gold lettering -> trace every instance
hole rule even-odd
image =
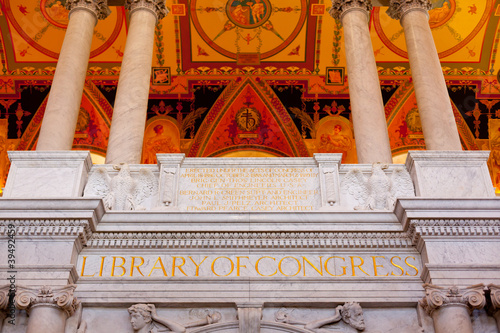
[[[149,274],[148,273],[148,277],[151,276],[151,275],[155,269],[162,269],[164,276],[168,276],[166,272],[165,268],[161,259],[161,257],[158,257],[151,270]],[[160,264],[160,267],[156,267],[157,262],[158,263]]]
[[[246,268],[246,266],[244,265],[240,265],[240,259],[243,258],[249,259],[249,257],[245,256],[237,256],[237,275],[239,278],[240,274],[240,268]]]
[[[125,258],[123,257],[117,257],[113,256],[112,266],[111,273],[111,277],[113,277],[115,276],[114,271],[115,273],[115,268],[121,268],[123,271],[121,275],[117,275],[120,277],[125,275],[126,271],[126,270],[123,266],[125,263]],[[122,263],[120,265],[116,265],[116,259],[118,258],[122,259]]]
[[[394,276],[402,276],[404,273],[404,269],[399,265],[394,263],[393,260],[394,258],[398,258],[400,260],[402,259],[398,256],[395,256],[391,258],[390,261],[392,265],[400,269],[401,270],[401,274],[399,275],[394,274],[394,272],[391,272],[391,275]]]
[[[92,277],[96,274],[95,273],[91,275],[84,275],[84,271],[86,263],[86,261],[87,257],[85,256],[83,257],[82,268],[81,273],[81,277]]]
[[[279,263],[278,268],[281,274],[288,277],[292,277],[297,275],[301,270],[301,265],[300,261],[296,258],[294,257],[288,256],[283,258],[282,258]],[[286,258],[291,258],[295,260],[296,261],[298,265],[298,269],[296,273],[292,275],[288,275],[283,272],[281,267],[283,260],[288,259]]]
[[[405,258],[405,264],[410,267],[414,269],[415,269],[416,273],[413,275],[408,274],[408,270],[405,275],[414,276],[418,275],[418,271],[419,272],[417,268],[413,265],[408,263],[407,260],[408,258],[412,258],[414,260],[416,259],[412,256],[409,256]]]
[[[132,257],[131,265],[130,276],[133,276],[133,272],[135,267],[141,275],[144,276],[140,270],[140,268],[138,268],[144,264],[144,260],[143,257],[138,257],[132,256],[131,259]],[[139,265],[135,266],[135,260],[136,258],[140,258],[141,259],[141,263]]]
[[[101,261],[99,275],[101,278],[102,276],[104,265],[104,261],[106,257],[107,256],[101,256]]]
[[[385,256],[372,256],[374,268],[374,276],[381,276],[385,277],[389,275],[389,273],[388,273],[385,275],[378,275],[377,267],[383,268],[383,265],[377,265],[376,260],[377,258],[381,258],[385,259]]]
[[[273,276],[278,273],[276,272],[279,270],[275,270],[275,272],[273,274],[269,275],[265,275],[261,274],[258,267],[259,267],[259,263],[262,259],[267,258],[272,259],[273,261],[277,260],[273,257],[271,257],[265,256],[258,259],[255,265],[255,268],[257,272],[259,275],[268,277],[269,276]]]
[[[359,269],[364,273],[369,276],[369,274],[364,271],[361,267],[364,263],[364,261],[361,257],[357,256],[350,256],[351,260],[352,276],[356,276],[355,271],[356,266]],[[354,258],[357,258],[361,260],[361,263],[357,265],[354,264]]]
[[[189,257],[196,267],[196,271],[195,276],[199,276],[199,268],[203,262],[207,259],[207,256],[204,257],[202,261],[198,264],[196,264],[196,263],[190,255]]]
[[[176,276],[175,275],[175,268],[177,268],[186,276],[188,275],[183,271],[182,267],[185,263],[185,261],[184,257],[173,256],[172,271],[172,277]],[[182,259],[182,264],[178,265],[176,265],[176,259]]]
[[[306,269],[306,262],[315,270],[322,276],[324,276],[323,275],[322,256],[319,256],[320,260],[320,263],[321,271],[309,261],[306,257],[302,256],[303,260],[303,272],[304,276],[306,276],[306,272],[305,267]]]
[[[343,270],[343,274],[339,275],[335,275],[330,273],[327,267],[328,263],[330,260],[331,259],[337,258],[342,259],[345,263],[345,259],[344,257],[332,256],[333,257],[329,257],[325,262],[325,271],[330,275],[335,277],[340,276],[346,275],[346,270],[347,266],[341,266],[341,267]],[[335,265],[334,268],[335,270]]]
[[[218,276],[224,276],[224,277],[229,275],[233,272],[234,268],[234,264],[230,258],[223,256],[219,257],[217,257],[212,263],[211,268],[213,273]],[[231,264],[231,268],[230,272],[225,275],[220,275],[215,272],[214,267],[217,260],[223,258],[229,260]]]

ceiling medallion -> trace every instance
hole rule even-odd
[[[226,5],[226,13],[229,20],[237,26],[247,29],[255,28],[265,23],[270,17],[272,10],[272,6],[268,0],[229,0]]]

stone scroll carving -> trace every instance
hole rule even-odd
[[[158,193],[158,182],[157,178],[150,169],[144,168],[140,168],[138,177],[132,177],[128,164],[113,165],[113,168],[120,171],[112,179],[106,169],[102,167],[95,170],[90,176],[84,192],[84,197],[99,197],[103,199],[105,207],[110,210],[142,210],[146,209],[142,204],[156,197]]]
[[[341,19],[341,17],[347,10],[355,8],[367,11],[367,13],[372,10],[373,7],[370,0],[332,0],[332,6],[329,13],[334,19]]]
[[[40,289],[36,288],[18,287],[15,299],[16,307],[21,310],[26,310],[28,313],[33,307],[42,306],[55,306],[63,310],[69,318],[74,314],[78,304],[76,297],[74,297],[74,291],[77,285],[67,285],[69,286],[59,287],[42,286]]]
[[[341,321],[350,326],[358,331],[362,331],[365,329],[365,325],[362,308],[358,302],[348,302],[343,305],[344,306],[338,305],[333,316],[312,321],[297,320],[291,317],[291,312],[284,308],[281,309],[275,313],[275,320],[278,322],[294,325],[298,325],[303,326],[305,330],[316,333],[328,333],[333,331],[328,328],[332,325],[340,322]]]
[[[410,176],[406,169],[400,167],[393,170],[390,179],[383,170],[389,166],[376,163],[372,165],[372,172],[370,177],[365,177],[360,169],[352,169],[345,175],[341,182],[341,197],[344,201],[342,206],[354,206],[354,209],[361,210],[393,210],[397,198],[404,197],[415,197],[414,187]]]
[[[487,286],[490,292],[490,296],[488,302],[488,311],[490,314],[494,314],[498,313],[498,317],[500,318],[500,285],[497,285],[491,284]]]
[[[125,9],[129,9],[131,14],[135,10],[144,9],[151,11],[156,17],[157,21],[162,20],[169,12],[168,8],[165,5],[165,0],[126,0],[124,5]]]
[[[208,325],[216,323],[221,320],[221,314],[216,311],[206,310],[203,318],[198,321],[192,322],[184,325],[163,317],[158,316],[155,306],[152,304],[134,304],[128,310],[130,317],[130,321],[134,332],[141,333],[159,332],[163,330],[158,327],[158,323],[175,333],[184,333],[188,328]]]
[[[87,325],[87,323],[83,320],[82,319],[82,315],[83,307],[81,303],[78,303],[75,313],[70,317],[67,319],[66,324],[65,333],[86,333]]]
[[[430,315],[436,310],[443,306],[449,306],[453,305],[464,306],[468,308],[470,313],[475,309],[481,309],[486,305],[486,300],[484,290],[484,285],[482,284],[475,285],[465,289],[460,289],[455,286],[448,288],[444,288],[428,284],[424,284],[424,288],[426,289],[426,296],[418,302],[426,312]]]
[[[326,197],[326,201],[329,206],[334,206],[334,205],[337,201],[337,196],[335,188],[335,179],[336,169],[331,168],[327,168],[323,170],[325,177]]]

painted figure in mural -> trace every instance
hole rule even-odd
[[[144,159],[144,164],[153,164],[157,163],[156,154],[159,153],[178,153],[180,152],[179,148],[175,146],[171,139],[164,134],[164,130],[163,125],[158,124],[153,128],[156,135],[148,139],[145,146]]]
[[[251,26],[257,24],[263,20],[266,16],[267,10],[268,10],[266,4],[261,0],[233,0],[230,4],[228,8],[228,14],[231,19],[239,23],[244,26]]]
[[[167,328],[171,331],[177,333],[182,333],[186,332],[186,328],[183,326],[177,323],[164,318],[162,318],[157,315],[155,306],[152,304],[136,304],[127,309],[130,315],[130,320],[132,327],[136,333],[154,333],[158,332],[158,330],[155,323],[159,323]]]
[[[320,139],[319,152],[330,153],[342,153],[342,159],[344,162],[348,151],[352,149],[353,146],[351,138],[343,134],[342,133],[342,127],[340,124],[336,124],[333,130],[333,133],[329,135],[327,134],[323,134]]]

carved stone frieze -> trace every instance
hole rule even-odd
[[[182,324],[176,322],[168,318],[162,317],[157,314],[155,304],[133,304],[128,310],[130,317],[130,322],[134,332],[142,333],[143,332],[155,332],[159,325],[163,326],[169,330],[169,332],[182,333],[186,332],[187,328],[210,325],[219,322],[222,317],[218,311],[206,310],[203,316],[198,321]],[[164,331],[161,328],[160,331]]]
[[[70,11],[69,13],[70,17],[74,10],[80,9],[84,9],[88,10],[94,14],[96,18],[102,20],[106,18],[111,12],[107,4],[107,0],[67,0],[65,5],[66,9]]]
[[[313,246],[317,248],[409,248],[413,246],[411,240],[406,237],[406,233],[398,232],[374,233],[306,233],[302,232],[292,233],[210,233],[167,233],[160,232],[156,233],[94,233],[87,246],[91,248],[127,248],[131,247],[138,248],[211,248],[215,247],[232,248],[247,248],[251,247],[266,248],[309,248]]]
[[[436,310],[442,307],[449,306],[462,306],[467,308],[471,312],[475,309],[481,309],[486,305],[486,300],[484,290],[484,285],[482,284],[475,285],[464,289],[460,289],[457,287],[444,288],[429,284],[423,284],[426,291],[426,296],[421,300],[419,302],[423,309],[430,315]]]
[[[367,12],[367,13],[371,11],[373,7],[371,1],[372,0],[332,0],[332,6],[329,13],[334,19],[341,19],[342,15],[344,15],[346,11],[353,9],[363,10]]]
[[[363,311],[359,303],[355,302],[347,302],[342,306],[340,305],[336,307],[335,312],[332,316],[312,321],[308,321],[307,319],[302,319],[292,318],[291,313],[288,309],[282,308],[275,313],[275,321],[293,325],[298,325],[303,326],[305,330],[320,333],[325,331],[320,328],[326,325],[330,325],[335,324],[341,321],[350,326],[358,331],[363,331],[365,328],[365,324],[363,315]]]
[[[62,310],[70,317],[74,314],[78,304],[76,297],[74,297],[74,291],[77,285],[69,285],[62,287],[57,287],[43,286],[40,288],[30,288],[18,286],[15,299],[16,306],[18,309],[30,311],[33,308],[39,306],[51,306],[56,307]]]
[[[165,0],[125,0],[125,9],[129,9],[131,14],[134,10],[145,9],[151,11],[156,17],[157,21],[159,21],[165,17],[169,12],[168,8],[165,5]]]
[[[400,20],[408,11],[416,9],[421,10],[425,10],[426,12],[432,9],[432,2],[429,0],[390,0],[390,5],[388,11],[387,9],[387,13],[392,19]]]

